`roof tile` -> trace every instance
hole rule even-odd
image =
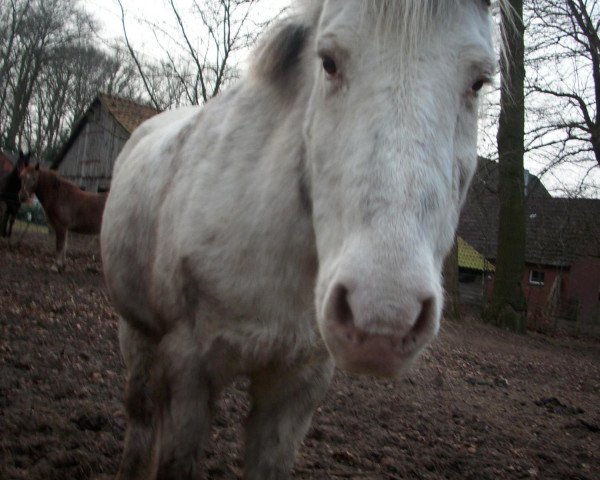
[[[105,94],[99,94],[99,98],[102,103],[113,116],[130,134],[144,121],[161,112],[153,107],[140,104],[133,101],[112,96]]]

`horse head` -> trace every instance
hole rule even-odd
[[[304,139],[307,172],[319,262],[316,295],[317,321],[326,345],[340,367],[351,371],[390,376],[399,374],[438,332],[443,302],[441,275],[443,260],[452,245],[460,211],[476,166],[478,99],[480,91],[496,69],[488,2],[481,0],[458,0],[446,2],[333,0],[323,2],[311,47],[315,55],[306,55],[305,80],[313,84],[305,118]]]
[[[19,149],[18,155],[19,153],[18,159],[15,165],[15,169],[19,175],[21,171],[29,165],[30,158],[31,156],[31,152],[26,153],[26,154],[21,150]]]
[[[39,170],[40,166],[37,162],[35,166],[30,166],[27,164],[22,167],[19,172],[19,176],[21,183],[21,187],[18,194],[19,201],[23,203],[29,203],[36,190],[39,178]]]

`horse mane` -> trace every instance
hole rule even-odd
[[[425,40],[436,23],[442,21],[466,2],[476,2],[489,9],[492,0],[366,0],[361,2],[362,18],[367,19],[384,38],[392,36],[396,41],[401,40],[403,54],[408,57]],[[255,55],[249,71],[256,77],[266,79],[276,83],[288,83],[290,73],[294,71],[300,60],[310,34],[316,28],[325,0],[304,0],[299,2],[290,15],[277,23],[255,51]],[[499,0],[500,8],[505,8],[506,0]]]
[[[40,168],[39,171],[40,176],[39,177],[40,181],[42,178],[42,173],[44,176],[44,180],[45,184],[50,186],[56,189],[63,188],[67,188],[73,190],[81,191],[78,185],[65,178],[60,175],[57,171],[45,168]]]
[[[251,75],[277,83],[288,83],[290,73],[298,65],[310,34],[314,29],[318,21],[323,1],[313,0],[303,0],[291,8],[291,14],[277,22],[255,50],[255,55],[250,68]]]

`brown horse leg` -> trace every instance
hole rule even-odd
[[[305,367],[294,372],[287,369],[252,377],[251,393],[253,398],[253,405],[246,428],[247,432],[244,476],[244,480],[283,480],[289,478],[296,452],[309,426],[314,411],[323,399],[328,388],[333,372],[333,363],[329,360],[325,360],[320,363]]]
[[[16,219],[16,215],[13,215],[9,213],[7,229],[7,234],[6,236],[10,239],[12,235],[13,227],[14,224]]]
[[[65,254],[67,239],[67,229],[61,226],[55,227],[56,241],[56,259],[54,267],[53,265],[53,270],[59,272],[64,271],[65,265]]]
[[[8,223],[10,218],[10,214],[8,210],[8,209],[7,205],[6,208],[3,207],[4,203],[0,203],[0,236],[4,237],[8,237]]]

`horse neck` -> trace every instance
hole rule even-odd
[[[46,206],[55,199],[55,195],[52,195],[52,191],[58,189],[57,182],[60,182],[60,179],[55,175],[47,171],[41,170],[40,169],[37,183],[34,192],[42,205]]]
[[[18,169],[14,168],[7,176],[5,186],[7,191],[18,193],[21,185],[19,175]]]

